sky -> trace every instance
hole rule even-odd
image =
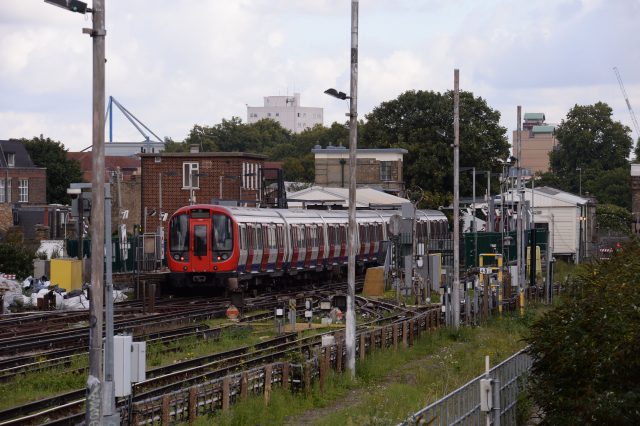
[[[501,112],[501,123],[510,132],[516,128],[517,106],[521,104],[523,112],[544,112],[549,123],[560,123],[572,106],[605,102],[613,108],[613,118],[632,128],[632,120],[612,67],[618,67],[632,108],[640,115],[640,0],[360,0],[359,13],[358,116],[363,118],[382,102],[391,100],[407,90],[429,90],[440,92],[452,89],[454,68],[460,69],[460,88],[486,100],[489,106]],[[331,86],[348,93],[350,80],[350,0],[106,0],[106,97],[112,96],[158,135],[182,142],[195,124],[212,126],[234,116],[247,120],[246,106],[263,106],[263,96],[301,94],[301,106],[323,107],[325,124],[347,121],[348,103],[329,97],[322,92]],[[92,112],[92,41],[81,29],[92,26],[90,16],[69,12],[37,0],[2,0],[0,4],[0,139],[43,136],[62,142],[71,152],[91,146]],[[113,141],[140,141],[144,138],[116,111],[113,126]]]

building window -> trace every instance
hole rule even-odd
[[[7,163],[8,167],[14,167],[15,165],[15,153],[7,153],[6,156]]]
[[[28,201],[28,179],[19,179],[19,202],[22,203],[27,203]]]
[[[383,181],[392,181],[392,172],[393,162],[391,161],[381,161],[380,164],[380,180]]]
[[[184,162],[183,165],[183,189],[188,188],[199,188],[199,179],[198,175],[199,171],[199,163]]]
[[[6,191],[7,197],[6,201],[7,203],[11,203],[12,201],[12,178],[7,178],[7,186]]]
[[[6,188],[5,181],[4,179],[0,179],[0,203],[5,203],[6,201],[6,196],[5,198],[6,192]]]
[[[277,111],[275,114],[276,117],[279,117],[279,113]]]
[[[270,112],[266,114],[268,115],[266,116],[271,117],[271,113]]]

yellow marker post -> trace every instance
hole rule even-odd
[[[520,307],[520,315],[523,316],[524,316],[525,304],[525,300],[524,291],[521,291],[519,295]]]

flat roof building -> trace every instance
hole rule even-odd
[[[300,94],[295,92],[293,96],[270,96],[264,97],[264,106],[258,107],[247,106],[247,122],[250,124],[255,123],[263,119],[270,119],[276,121],[284,128],[294,133],[299,133],[307,129],[313,128],[317,124],[323,124],[323,109],[316,107],[304,107],[300,105]]]
[[[523,122],[521,139],[522,143],[522,150],[521,167],[528,169],[533,173],[540,172],[547,172],[550,168],[549,154],[556,146],[558,142],[555,136],[555,125],[550,125],[545,123],[545,113],[525,113]],[[513,151],[512,155],[517,156],[517,131],[513,131]]]

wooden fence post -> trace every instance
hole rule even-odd
[[[272,384],[272,372],[273,366],[274,365],[270,364],[265,367],[264,386],[264,399],[265,405],[267,405],[268,406],[270,399]]]
[[[170,396],[169,394],[165,394],[162,399],[162,403],[161,422],[162,425],[169,425],[170,423]]]
[[[308,393],[307,394],[311,392],[311,382],[310,365],[307,361],[304,365],[304,383],[305,393]]]
[[[414,327],[415,321],[413,320],[409,320],[409,345],[412,346],[413,346],[414,342]]]
[[[222,411],[225,412],[229,410],[230,402],[230,377],[226,375],[223,379],[222,384]]]
[[[407,321],[403,321],[402,326],[403,330],[402,331],[402,336],[403,346],[405,349],[408,345],[408,325]]]
[[[284,362],[282,368],[282,385],[283,389],[288,390],[289,388],[289,384],[290,366],[288,362]]]
[[[342,340],[337,344],[336,355],[336,369],[337,373],[341,374],[342,372],[343,352]]]
[[[197,414],[197,386],[193,386],[189,388],[188,411],[188,415],[189,425],[195,422]]]
[[[360,335],[360,352],[359,356],[360,360],[364,360],[365,359],[366,351],[366,345],[365,341],[366,341],[365,333],[363,331]]]
[[[392,341],[393,339],[393,346],[394,350],[397,350],[398,346],[398,325],[397,323],[393,323],[392,328],[392,332],[393,336]]]
[[[246,400],[248,397],[248,373],[244,371],[241,375],[240,392],[240,396],[241,400]]]
[[[376,334],[375,330],[372,330],[370,334],[370,351],[372,354],[375,350],[376,344]]]

